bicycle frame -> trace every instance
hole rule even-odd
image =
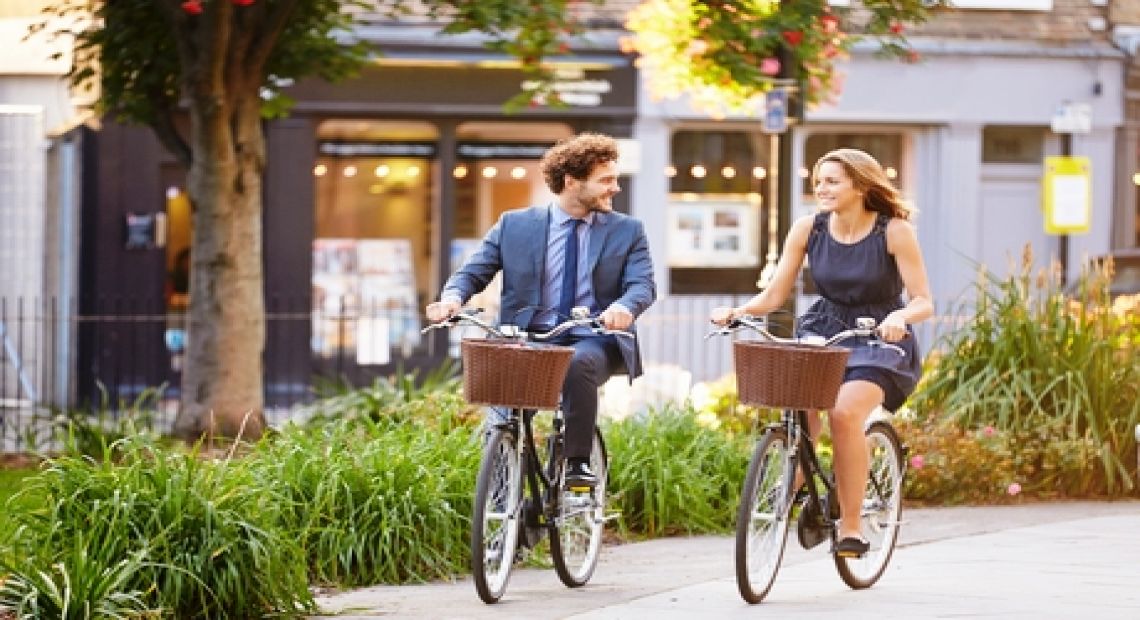
[[[556,487],[561,450],[563,421],[560,410],[556,411],[552,422],[553,434],[548,438],[550,448],[545,465],[539,457],[533,427],[533,420],[538,411],[531,409],[511,409],[510,418],[498,426],[505,427],[522,439],[520,447],[524,454],[524,473],[526,481],[525,485],[531,499],[537,502],[542,509],[538,516],[539,522],[532,525],[542,527],[548,527],[552,516],[557,514],[559,493],[550,493]],[[524,515],[529,521],[530,515]]]
[[[810,437],[810,427],[808,423],[808,412],[803,410],[782,410],[782,421],[778,426],[784,429],[789,439],[789,456],[804,475],[804,482],[811,502],[821,509],[817,512],[834,540],[836,522],[824,508],[822,498],[814,482],[818,479],[824,483],[825,495],[835,496],[835,483],[822,466],[816,453],[814,440]],[[797,490],[789,484],[790,502],[793,498]]]

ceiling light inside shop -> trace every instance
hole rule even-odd
[[[485,166],[482,171],[482,176],[489,179],[493,178],[497,176],[498,172],[497,168],[493,166]]]
[[[669,165],[665,167],[665,176],[668,178],[674,178],[677,174],[677,170],[675,166]]]
[[[526,169],[520,166],[517,166],[512,169],[510,174],[512,178],[517,179],[521,179],[525,178],[526,174]]]
[[[374,171],[375,176],[381,178],[387,177],[390,172],[390,166],[381,164],[377,166]]]
[[[1140,186],[1140,172],[1136,172],[1132,177],[1134,184]]]
[[[897,178],[898,174],[897,170],[893,167],[888,166],[884,170],[887,177],[891,179]]]
[[[767,175],[767,170],[761,166],[757,166],[752,169],[752,174],[754,178],[759,179],[764,179]]]
[[[729,179],[733,179],[736,175],[736,171],[734,167],[730,166],[724,166],[721,170],[721,174],[724,178]]]
[[[810,171],[805,167],[801,167],[798,172],[799,176],[806,179],[810,176]]]
[[[356,176],[357,172],[356,166],[350,166],[352,165],[344,167],[343,174],[346,177],[352,177]]]
[[[459,165],[454,168],[453,172],[453,176],[458,179],[462,179],[466,177],[468,173],[467,166]]]
[[[414,165],[410,165],[405,171],[405,175],[409,178],[415,178],[419,176],[420,172],[420,168]]]
[[[320,177],[325,175],[328,171],[327,166],[323,164],[319,164],[314,167],[313,172],[314,176]]]
[[[708,172],[704,166],[698,164],[691,167],[690,171],[692,176],[695,178],[704,178]]]

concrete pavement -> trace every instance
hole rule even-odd
[[[586,587],[572,590],[563,587],[551,569],[517,569],[502,601],[494,606],[480,603],[469,578],[446,583],[405,586],[379,586],[319,597],[324,618],[568,618],[589,619],[754,618],[758,613],[774,617],[916,618],[967,617],[1140,619],[1140,501],[1048,503],[998,507],[906,509],[899,547],[883,579],[870,590],[854,591],[842,584],[824,545],[808,553],[800,549],[792,532],[784,562],[769,597],[759,606],[746,605],[735,590],[732,537],[675,538],[606,547],[593,578]]]

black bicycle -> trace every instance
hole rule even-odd
[[[471,531],[471,566],[478,595],[487,604],[498,602],[505,592],[520,547],[531,548],[549,534],[551,560],[560,579],[567,587],[580,587],[587,583],[595,570],[601,546],[604,524],[608,457],[601,431],[596,428],[589,466],[598,478],[596,486],[568,488],[564,483],[563,432],[564,421],[561,409],[556,407],[544,437],[536,437],[537,409],[504,407],[508,412],[506,418],[489,424],[477,479]],[[537,347],[575,328],[586,328],[599,335],[634,336],[628,332],[605,329],[597,319],[586,316],[581,309],[575,309],[574,317],[544,334],[528,333],[510,326],[494,327],[479,319],[476,310],[465,310],[424,330],[469,325],[479,327],[488,334],[488,340]],[[513,381],[528,381],[526,375],[506,378]]]
[[[780,422],[769,425],[763,432],[754,450],[743,486],[736,527],[735,563],[738,588],[743,599],[752,604],[762,602],[773,585],[785,549],[789,524],[795,509],[800,543],[810,549],[827,539],[836,544],[839,509],[833,476],[821,463],[808,430],[807,409],[783,409]],[[832,554],[842,580],[853,589],[869,588],[882,576],[892,556],[901,522],[902,494],[906,450],[885,414],[871,415],[865,433],[870,456],[870,474],[861,509],[861,533],[870,544],[870,550],[859,558]],[[850,338],[865,338],[868,346],[884,347],[905,355],[902,349],[878,339],[873,318],[858,318],[857,328],[843,331],[828,339],[800,339],[780,338],[769,333],[765,318],[742,317],[709,334],[722,335],[748,328],[774,343],[825,347]],[[805,482],[799,489],[792,488],[799,469]]]

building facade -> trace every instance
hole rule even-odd
[[[763,151],[775,152],[758,118],[740,118],[712,123],[681,101],[654,102],[642,97],[635,136],[643,148],[643,172],[633,182],[640,206],[667,205],[667,216],[649,218],[663,290],[673,294],[655,308],[665,322],[691,313],[687,308],[715,303],[692,299],[691,294],[734,293],[772,265],[775,255],[763,240],[781,237],[789,220],[815,209],[808,177],[815,160],[833,147],[854,146],[877,156],[919,213],[916,221],[938,315],[952,315],[982,266],[1001,275],[1020,262],[1024,246],[1031,245],[1039,267],[1067,250],[1067,273],[1076,274],[1086,257],[1102,255],[1116,245],[1134,245],[1136,203],[1127,152],[1136,148],[1125,115],[1125,100],[1137,96],[1124,84],[1125,67],[1134,66],[1134,49],[1122,49],[1113,38],[1112,19],[1133,19],[1133,3],[1078,0],[958,1],[958,9],[937,11],[933,19],[907,35],[923,61],[912,64],[877,59],[868,47],[858,48],[842,69],[847,75],[839,102],[807,111],[804,121],[786,132],[791,187],[789,213],[769,217],[771,200],[761,187],[748,194],[726,186],[725,171],[736,179],[741,173],[726,165],[745,142],[751,144],[757,173],[772,176]],[[1046,233],[1042,204],[1044,157],[1066,154],[1088,157],[1091,162],[1091,209],[1088,231],[1063,237]],[[697,378],[711,378],[730,370],[727,350],[708,356],[700,327],[685,330],[681,324],[655,351],[657,359],[685,366],[689,359],[710,360],[696,368]],[[1069,136],[1053,132],[1052,122],[1059,109],[1074,102],[1092,114],[1089,130]],[[721,264],[730,254],[706,239],[694,258],[691,247],[699,236],[737,238],[749,248],[730,269]],[[716,220],[735,221],[730,212],[760,223],[759,240],[718,225]],[[927,346],[942,326],[937,320],[920,333]],[[703,143],[702,161],[692,161],[690,142]],[[812,294],[809,277],[799,296],[801,309]],[[689,273],[697,273],[704,289],[693,290]]]
[[[981,263],[1001,273],[1029,242],[1042,263],[1060,250],[1060,239],[1044,232],[1041,202],[1044,157],[1068,152],[1090,158],[1092,206],[1088,231],[1066,237],[1069,271],[1075,273],[1084,257],[1137,244],[1136,172],[1140,158],[1140,70],[1135,59],[1140,18],[1135,2],[1084,0],[963,0],[909,35],[924,61],[913,65],[875,59],[870,47],[859,48],[845,66],[846,86],[837,104],[809,110],[803,120],[780,134],[766,131],[761,116],[712,121],[682,101],[652,101],[631,58],[618,50],[625,13],[634,3],[614,1],[584,17],[591,30],[558,65],[566,108],[529,107],[507,114],[501,104],[519,92],[525,76],[508,59],[487,52],[477,37],[439,37],[430,23],[397,24],[364,15],[354,36],[376,43],[383,53],[356,78],[341,84],[304,81],[287,88],[297,104],[290,118],[266,123],[269,157],[265,181],[265,272],[269,328],[266,356],[267,402],[286,406],[309,393],[314,374],[360,382],[399,368],[434,367],[455,351],[447,336],[422,337],[421,309],[503,211],[550,200],[536,167],[542,151],[559,138],[588,129],[613,134],[628,149],[617,207],[645,221],[662,298],[644,318],[643,349],[650,365],[681,367],[697,380],[721,376],[730,366],[727,344],[703,341],[708,308],[754,294],[774,265],[790,220],[814,209],[808,174],[816,158],[836,146],[861,147],[876,156],[920,211],[917,223],[938,311],[949,315]],[[146,129],[106,122],[74,139],[82,149],[81,216],[72,232],[82,260],[74,259],[78,321],[74,330],[78,399],[95,397],[100,383],[121,398],[161,384],[178,387],[187,289],[185,267],[191,234],[183,171]],[[1058,109],[1074,102],[1089,112],[1090,131],[1067,137],[1051,130]],[[796,295],[800,307],[813,295],[809,277]],[[478,304],[491,310],[496,302],[493,288]]]

